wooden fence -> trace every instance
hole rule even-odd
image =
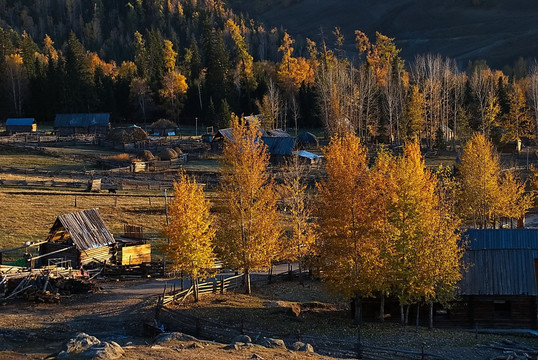
[[[221,279],[214,279],[206,282],[198,283],[198,294],[216,293],[220,292],[221,294],[227,291],[236,290],[242,286],[243,278],[243,274],[230,277],[221,276]],[[174,302],[183,302],[188,296],[193,294],[194,290],[194,285],[186,289],[177,291],[173,290],[167,293],[165,289],[163,296],[158,299],[158,307]]]
[[[168,331],[180,331],[201,338],[229,344],[236,335],[247,335],[255,342],[265,338],[278,338],[283,340],[289,348],[296,341],[312,344],[317,354],[346,358],[355,358],[359,352],[362,359],[425,359],[441,359],[441,357],[423,351],[423,344],[417,344],[417,351],[359,344],[357,340],[352,337],[346,339],[321,336],[304,335],[292,331],[286,334],[277,334],[273,332],[245,327],[243,322],[236,324],[224,323],[219,321],[203,319],[185,312],[162,306],[157,313],[157,322],[164,325]]]

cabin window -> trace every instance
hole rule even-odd
[[[511,304],[509,301],[503,300],[494,300],[494,317],[497,319],[508,319],[510,318],[511,308]]]

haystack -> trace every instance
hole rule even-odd
[[[116,143],[121,143],[126,144],[135,142],[144,141],[148,139],[148,135],[142,128],[135,126],[131,127],[123,128],[116,128],[111,130],[107,135],[107,139]]]
[[[178,127],[177,124],[169,120],[165,119],[159,119],[150,125],[150,128],[157,129],[174,129]]]
[[[164,148],[159,154],[160,159],[163,160],[169,160],[176,159],[178,156],[177,152],[174,150],[170,148]]]
[[[139,153],[138,152],[137,158],[141,159],[143,161],[151,161],[155,160],[155,156],[148,150],[144,150]]]

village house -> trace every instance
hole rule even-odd
[[[538,327],[538,291],[536,270],[538,269],[538,229],[469,229],[465,234],[468,240],[468,248],[465,253],[464,260],[467,267],[462,280],[459,284],[458,299],[451,308],[447,310],[446,318],[452,325],[459,324],[467,327],[488,328],[530,328],[534,329]]]
[[[34,118],[10,118],[6,120],[5,126],[7,134],[11,134],[25,132],[33,132],[37,131],[37,126],[36,122]]]
[[[91,134],[95,134],[106,135],[110,129],[110,113],[78,113],[76,114],[57,114],[54,123],[54,130],[60,135]]]

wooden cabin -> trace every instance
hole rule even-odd
[[[464,256],[464,260],[468,268],[459,284],[458,300],[446,313],[446,319],[453,325],[482,328],[538,328],[538,288],[537,284],[538,256],[538,229],[486,229],[482,230],[470,229],[464,235],[468,240],[468,248]]]
[[[34,118],[10,118],[6,120],[5,128],[8,134],[20,133],[29,132],[34,132],[37,130],[37,126],[36,122]]]
[[[54,123],[54,129],[58,134],[63,135],[88,134],[97,134],[106,135],[110,129],[110,113],[79,113],[77,114],[57,114]]]
[[[63,263],[64,267],[69,266],[76,268],[94,263],[114,263],[115,247],[116,242],[113,236],[107,228],[97,209],[89,209],[78,212],[66,214],[58,216],[56,220],[52,226],[46,239],[47,242],[40,247],[40,256],[44,255],[41,259],[41,266],[55,265]]]

